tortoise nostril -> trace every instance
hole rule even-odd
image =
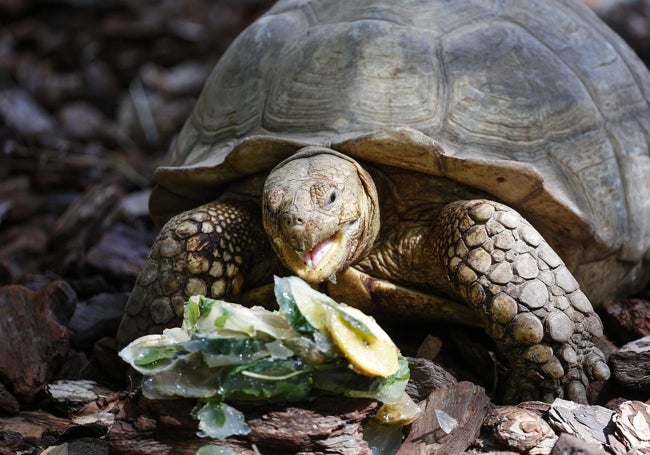
[[[284,222],[287,228],[288,227],[305,224],[304,223],[304,218],[298,215],[293,215],[287,214],[284,218]]]

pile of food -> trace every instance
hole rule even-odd
[[[357,309],[335,301],[311,288],[307,283],[296,277],[275,278],[275,294],[280,310],[272,311],[259,307],[248,308],[240,305],[195,295],[185,304],[183,326],[165,330],[163,334],[142,336],[120,351],[120,356],[145,377],[142,386],[145,396],[156,399],[165,398],[190,397],[200,400],[192,413],[199,421],[199,435],[220,438],[249,432],[243,413],[226,403],[281,403],[307,401],[320,395],[372,398],[383,403],[374,419],[387,424],[405,424],[415,419],[421,411],[404,391],[409,378],[408,364],[388,335],[374,320]]]

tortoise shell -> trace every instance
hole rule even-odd
[[[631,49],[588,9],[576,1],[534,0],[523,2],[494,1],[376,0],[334,1],[282,0],[241,34],[213,69],[193,112],[173,145],[170,164],[158,169],[150,206],[154,218],[161,220],[215,198],[236,183],[263,176],[279,162],[306,145],[324,145],[364,162],[406,169],[477,189],[521,212],[561,254],[596,303],[604,297],[647,281],[642,264],[650,258],[650,107],[650,74]]]

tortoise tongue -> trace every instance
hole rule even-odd
[[[309,251],[302,252],[300,256],[303,261],[309,268],[314,269],[323,257],[327,252],[334,242],[329,238],[320,242],[316,245]]]

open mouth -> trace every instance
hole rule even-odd
[[[335,281],[336,274],[347,265],[347,261],[351,254],[351,248],[355,247],[349,243],[350,232],[358,228],[360,222],[356,220],[339,228],[334,234],[320,241],[308,250],[302,250],[290,247],[288,242],[283,242],[279,236],[274,241],[279,248],[286,265],[299,276],[309,282],[320,282],[327,280]]]
[[[312,248],[312,249],[308,251],[298,252],[302,260],[308,268],[315,269],[320,262],[335,245],[334,239],[336,235],[321,241]]]

